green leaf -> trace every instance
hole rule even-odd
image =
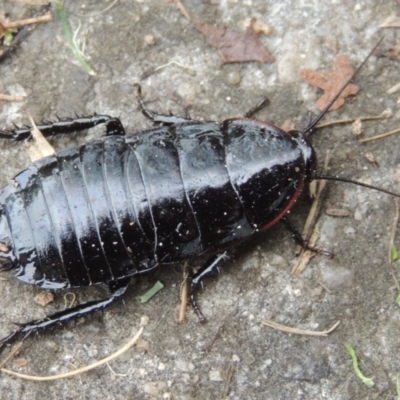
[[[396,300],[396,302],[399,306],[400,304],[400,294],[399,294]]]
[[[3,44],[6,46],[10,46],[13,40],[13,33],[11,29],[7,29],[5,35],[4,34]]]
[[[391,258],[393,262],[397,260],[398,258],[398,253],[397,249],[395,245],[392,245],[391,254]]]
[[[348,352],[352,359],[354,369],[356,374],[362,382],[370,388],[374,386],[373,378],[368,378],[363,375],[358,366],[358,360],[354,350],[350,345],[346,345],[346,348]]]
[[[148,301],[157,293],[164,287],[162,283],[158,281],[157,281],[155,285],[143,295],[140,297],[141,303],[145,303]]]
[[[57,13],[60,19],[69,44],[75,56],[78,60],[86,72],[91,75],[96,75],[95,71],[93,71],[86,61],[84,56],[77,46],[74,40],[64,6],[60,2],[56,1],[55,6]]]

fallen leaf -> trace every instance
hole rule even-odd
[[[24,142],[25,151],[26,151],[32,162],[33,162],[44,157],[49,156],[54,154],[54,150],[53,148],[39,130],[38,130],[36,125],[32,118],[32,116],[28,113],[29,118],[32,126],[31,134],[34,141],[29,141]]]
[[[136,344],[136,351],[139,352],[146,352],[148,351],[150,346],[149,342],[143,339],[139,339]]]
[[[338,92],[345,83],[352,75],[354,71],[348,59],[345,55],[338,55],[335,61],[333,71],[329,73],[322,72],[306,69],[302,69],[300,72],[300,76],[303,81],[311,85],[322,89],[324,92],[323,96],[318,99],[317,103],[317,107],[319,110],[323,110],[329,102]],[[345,98],[351,95],[355,95],[359,91],[359,87],[357,85],[350,83],[341,94],[339,98],[332,105],[329,110],[331,111],[339,108],[344,104]]]
[[[222,28],[202,22],[195,23],[194,27],[205,36],[209,45],[217,49],[220,55],[225,63],[246,62],[250,61],[271,62],[273,61],[273,57],[269,51],[258,38],[258,34],[253,30],[253,26],[256,20],[254,18],[251,24],[243,33],[237,32]]]
[[[27,360],[24,358],[18,358],[13,360],[13,363],[16,368],[20,368],[27,365]]]
[[[34,301],[39,304],[43,306],[45,306],[50,303],[54,301],[54,295],[52,292],[48,291],[43,291],[34,297]]]

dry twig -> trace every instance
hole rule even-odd
[[[23,344],[23,340],[13,347],[13,348],[4,360],[0,362],[0,369],[11,359],[12,359],[15,354],[19,351]]]
[[[74,376],[93,369],[101,365],[105,364],[118,357],[134,345],[141,335],[144,328],[142,324],[139,330],[133,338],[126,344],[114,353],[94,363],[76,370],[61,374],[49,376],[34,376],[23,374],[18,373],[14,371],[2,368],[0,368],[0,371],[23,379],[37,381],[44,381],[57,380]]]
[[[303,230],[302,235],[304,239],[309,245],[313,247],[319,236],[318,228],[316,226],[316,222],[322,205],[322,201],[327,185],[327,181],[322,180],[318,182],[316,194],[311,207],[305,224]],[[299,275],[305,268],[310,258],[316,253],[302,248],[296,263],[293,268],[291,273],[295,275]],[[324,165],[324,172],[327,169],[329,161],[329,152],[327,152]]]
[[[184,17],[188,19],[190,22],[191,18],[189,14],[183,5],[180,0],[175,0],[177,7]]]
[[[265,319],[261,321],[263,325],[268,326],[274,329],[289,333],[302,335],[317,336],[326,336],[330,333],[335,330],[338,325],[340,324],[340,321],[337,321],[330,329],[323,331],[318,331],[304,330],[296,328],[293,328],[276,323],[270,320],[265,320]]]
[[[369,138],[361,139],[357,142],[361,143],[364,143],[375,140],[390,136],[397,133],[400,133],[400,128],[394,130],[380,134],[377,135]]]
[[[21,101],[25,100],[26,96],[16,95],[14,95],[0,94],[0,100],[4,101],[15,102]]]
[[[118,1],[119,0],[114,0],[111,4],[106,7],[101,11],[95,13],[89,14],[85,14],[75,13],[75,15],[80,16],[78,17],[89,18],[99,16],[105,13],[111,9]]]
[[[399,219],[399,211],[398,200],[397,198],[393,198],[394,203],[395,207],[395,214],[392,225],[390,236],[388,253],[389,257],[389,262],[391,266],[393,266],[392,251],[393,246],[394,244],[394,240],[397,228],[397,226]]]
[[[30,18],[11,22],[4,22],[3,25],[6,29],[19,28],[23,26],[29,25],[37,23],[47,22],[52,20],[52,15],[53,14],[49,13],[42,16],[34,18]]]
[[[392,116],[392,113],[388,113],[387,109],[380,114],[381,115],[371,116],[365,116],[354,118],[344,119],[333,121],[331,121],[317,125],[314,129],[319,129],[327,127],[334,125],[341,124],[352,123],[356,121],[357,120],[363,121],[374,120],[384,119],[388,118]]]
[[[183,323],[185,320],[187,306],[189,290],[189,281],[188,279],[189,275],[188,266],[188,262],[185,262],[183,270],[183,281],[181,285],[181,303],[179,317],[179,323]]]

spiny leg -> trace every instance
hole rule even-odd
[[[125,135],[125,130],[120,120],[116,118],[105,115],[93,115],[95,116],[83,117],[79,117],[72,119],[61,120],[53,122],[49,122],[36,126],[45,137],[53,136],[59,134],[75,133],[76,132],[86,130],[101,124],[105,124],[106,128],[106,136],[118,135],[123,136]],[[0,131],[0,138],[7,139],[11,139],[19,141],[30,139],[32,128],[30,127],[19,128],[17,127],[13,130]]]
[[[189,296],[191,304],[201,323],[204,323],[206,320],[204,316],[198,306],[196,300],[195,295],[195,291],[202,282],[203,279],[209,276],[217,271],[219,272],[219,267],[227,258],[227,252],[224,252],[213,257],[207,261],[205,265],[198,270],[190,279],[191,280],[190,289],[190,296]]]
[[[263,99],[256,105],[244,114],[244,118],[252,118],[252,116],[265,107],[269,104],[269,99],[265,97],[264,99]]]
[[[304,249],[312,251],[318,254],[321,254],[330,258],[333,258],[333,254],[331,252],[327,251],[314,247],[309,246],[295,226],[285,217],[281,219],[285,224],[287,228],[291,233],[293,238],[297,244],[301,246]]]
[[[62,311],[57,312],[43,319],[34,320],[27,323],[17,324],[20,328],[6,337],[0,340],[0,349],[5,345],[12,342],[18,337],[26,338],[30,334],[37,331],[46,329],[66,322],[75,319],[91,314],[98,311],[101,311],[110,306],[124,295],[129,284],[130,278],[126,278],[116,281],[111,281],[109,284],[109,297],[105,299],[88,302]]]
[[[137,82],[133,86],[137,86],[137,97],[141,111],[145,117],[157,124],[171,125],[179,123],[191,121],[191,118],[175,117],[177,116],[169,115],[159,114],[147,108],[142,96],[141,86]]]

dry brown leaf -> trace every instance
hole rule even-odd
[[[20,368],[27,365],[27,360],[24,358],[18,358],[13,360],[13,363],[16,368]]]
[[[39,304],[43,306],[45,306],[50,303],[54,301],[54,295],[52,292],[48,291],[43,291],[34,297],[34,301]]]
[[[237,32],[222,28],[202,22],[195,23],[194,27],[205,36],[209,45],[217,49],[224,62],[225,63],[246,62],[250,61],[271,62],[273,61],[273,57],[269,51],[262,43],[259,39],[257,34],[253,29],[254,22],[243,33]]]
[[[146,352],[148,351],[150,347],[150,343],[146,340],[142,339],[139,339],[136,344],[136,351],[139,352]]]
[[[32,126],[31,135],[34,140],[24,143],[25,150],[30,158],[32,162],[33,162],[44,157],[49,156],[54,154],[54,149],[46,139],[37,128],[31,116],[28,112],[28,117],[30,120]]]
[[[335,61],[333,71],[329,73],[322,72],[306,69],[302,69],[300,72],[300,76],[303,81],[311,85],[322,89],[324,92],[323,96],[318,99],[317,103],[317,107],[319,110],[323,110],[329,102],[338,92],[345,83],[352,75],[354,71],[348,59],[345,55],[338,55]],[[330,111],[338,109],[344,104],[345,98],[351,95],[355,95],[359,91],[359,87],[357,85],[350,83],[330,108]]]

